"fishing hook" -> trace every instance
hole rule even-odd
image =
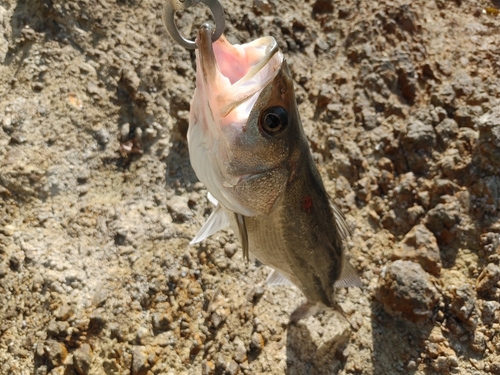
[[[176,11],[184,10],[201,2],[208,6],[212,13],[216,27],[212,37],[212,41],[215,42],[223,33],[225,26],[224,9],[218,0],[167,0],[163,12],[163,22],[171,38],[181,46],[187,49],[197,49],[196,43],[183,37],[180,33],[175,22],[174,15]]]

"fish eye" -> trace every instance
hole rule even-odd
[[[285,129],[288,124],[288,113],[283,107],[277,106],[267,108],[262,114],[261,117],[261,125],[262,129],[266,134],[271,135],[276,134]]]

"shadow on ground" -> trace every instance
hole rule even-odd
[[[324,340],[317,340],[313,338],[306,324],[299,322],[288,326],[286,353],[287,355],[287,364],[286,375],[331,375],[336,374],[343,368],[344,364],[341,353],[347,344],[349,337],[349,330],[344,332],[348,334],[334,335],[330,338],[325,334]],[[327,324],[324,329],[329,329]],[[326,373],[324,369],[328,369]]]

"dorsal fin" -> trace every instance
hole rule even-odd
[[[335,221],[338,233],[340,234],[342,241],[344,241],[352,235],[351,231],[347,223],[344,215],[337,204],[329,194],[328,196],[330,203],[330,205],[333,211]]]

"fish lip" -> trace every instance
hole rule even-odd
[[[212,36],[214,29],[209,23],[203,23],[198,32],[198,36],[196,39],[196,45],[197,45],[201,62],[200,66],[202,67],[203,71],[203,75],[207,78],[215,78],[214,76],[216,72],[217,67],[217,63],[214,51],[213,46]]]

